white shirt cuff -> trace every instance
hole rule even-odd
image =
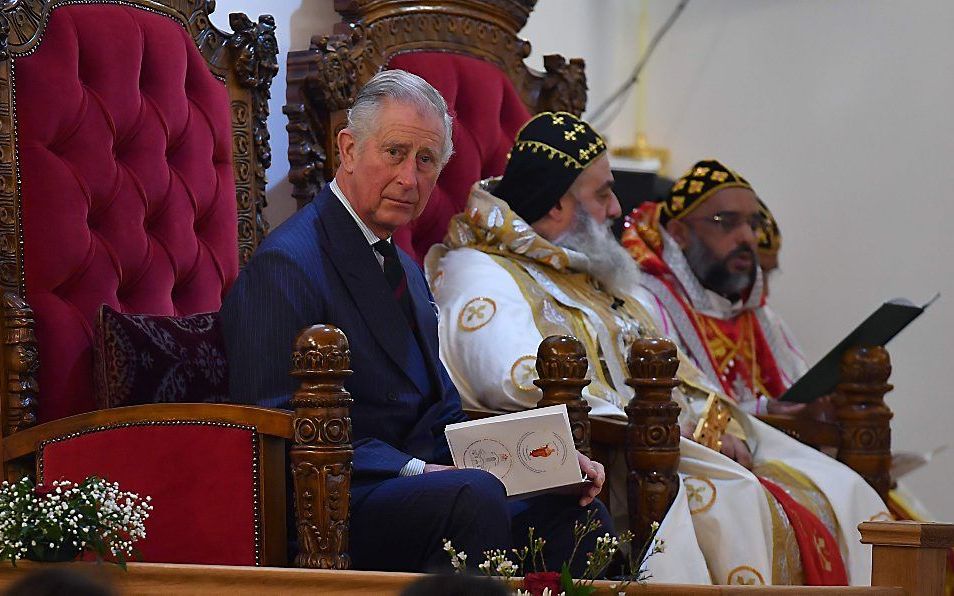
[[[399,472],[399,476],[403,477],[408,476],[413,476],[422,474],[424,471],[425,462],[417,458],[411,458]]]

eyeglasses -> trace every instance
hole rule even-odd
[[[703,217],[694,217],[686,218],[685,221],[690,221],[694,220],[716,225],[718,225],[723,232],[727,234],[732,232],[743,225],[747,225],[753,233],[757,233],[765,224],[765,218],[762,214],[756,213],[745,217],[741,212],[730,211],[719,212],[711,216]]]

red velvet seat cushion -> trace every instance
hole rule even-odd
[[[226,402],[228,397],[228,373],[225,348],[218,313],[203,313],[181,317],[123,314],[103,304],[97,324],[94,345],[94,371],[97,407],[104,408],[162,402],[188,403],[203,402]]]
[[[193,40],[178,21],[155,13],[118,4],[82,4],[60,5],[52,11],[42,42],[35,53],[15,58],[18,160],[21,180],[26,299],[34,310],[40,362],[38,419],[46,421],[93,409],[92,336],[98,309],[104,303],[121,312],[179,315],[215,311],[238,271],[236,198],[232,160],[230,103],[225,84],[213,77]]]
[[[433,85],[444,97],[455,120],[453,134],[455,153],[443,171],[424,211],[416,221],[396,233],[395,237],[400,246],[421,262],[430,246],[443,240],[451,217],[464,210],[471,185],[484,178],[503,175],[507,156],[519,129],[530,119],[530,113],[505,73],[493,64],[476,58],[443,52],[414,52],[397,55],[389,63],[389,68],[401,69],[417,74]]]
[[[257,488],[255,431],[250,429],[198,422],[190,423],[164,423],[102,429],[45,444],[39,453],[39,481],[46,484],[62,479],[78,482],[93,474],[119,484],[121,489],[152,497],[153,510],[146,524],[146,538],[136,545],[144,562],[240,565],[256,565],[256,535],[259,531],[256,515]]]

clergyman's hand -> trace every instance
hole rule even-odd
[[[450,466],[437,464],[432,464],[426,463],[424,466],[423,473],[427,473],[445,471],[458,469],[454,466]]]
[[[590,479],[592,484],[588,486],[579,501],[580,506],[584,507],[590,504],[600,492],[605,480],[605,471],[603,465],[590,459],[581,453],[577,452],[578,461],[582,472]]]
[[[722,437],[721,453],[748,469],[752,468],[753,462],[752,455],[744,441],[733,435],[726,433]]]

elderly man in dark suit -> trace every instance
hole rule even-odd
[[[355,568],[412,571],[430,570],[449,566],[441,543],[446,539],[475,558],[488,549],[515,547],[525,542],[529,525],[548,540],[545,553],[554,569],[571,554],[573,523],[594,507],[608,530],[609,523],[604,507],[593,500],[604,480],[603,466],[579,454],[581,469],[594,481],[580,498],[551,495],[508,503],[502,483],[489,472],[453,469],[443,429],[447,424],[464,420],[459,396],[439,358],[435,307],[420,267],[390,242],[393,231],[420,215],[452,150],[451,119],[442,96],[421,78],[400,70],[380,72],[361,90],[337,139],[342,162],[333,181],[311,202],[266,238],[228,294],[221,311],[229,358],[231,393],[234,401],[286,408],[296,385],[286,368],[295,337],[301,329],[316,323],[331,323],[344,331],[350,342],[353,375],[344,384],[355,400],[351,412],[355,440],[351,506],[351,554]],[[593,535],[579,552],[593,550]]]

